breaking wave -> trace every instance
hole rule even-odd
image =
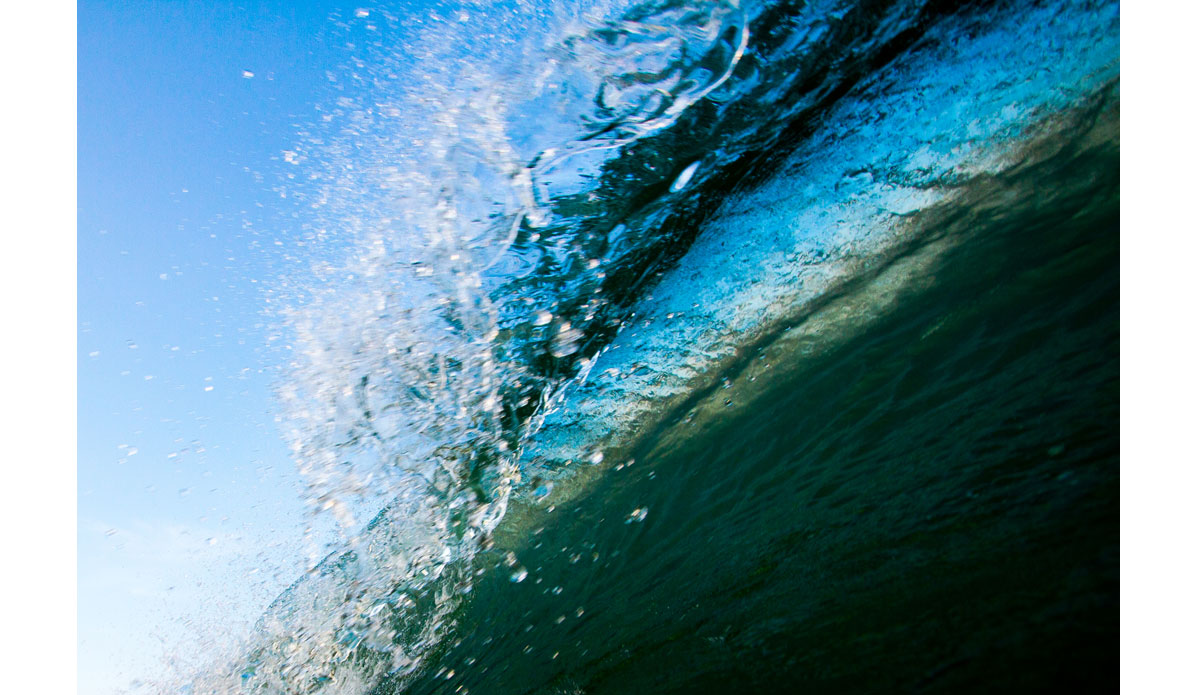
[[[315,509],[335,514],[347,534],[346,546],[320,562],[266,611],[243,658],[194,680],[193,692],[360,693],[415,672],[453,631],[453,614],[480,571],[472,559],[489,547],[514,495],[539,496],[580,469],[594,470],[651,418],[747,341],[863,269],[904,236],[913,213],[945,201],[974,180],[1004,170],[1035,124],[1114,91],[1118,74],[1116,3],[666,0],[640,3],[444,3],[427,10],[364,10],[338,20],[337,36],[353,47],[347,64],[328,73],[333,98],[284,158],[279,195],[295,204],[304,228],[288,243],[291,272],[280,284],[280,317],[292,339],[285,378],[279,383],[283,428]],[[519,582],[528,571],[509,553],[504,570]]]

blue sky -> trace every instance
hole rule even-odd
[[[274,346],[278,330],[264,313],[264,290],[282,269],[277,241],[289,232],[286,203],[270,192],[281,153],[296,141],[296,124],[306,122],[323,96],[326,69],[345,57],[323,37],[332,11],[353,15],[356,5],[318,2],[88,2],[78,4],[78,278],[78,624],[80,693],[100,695],[136,679],[162,676],[165,659],[245,628],[265,603],[297,577],[312,548],[303,542],[305,518],[293,464],[276,430],[271,389],[281,354]]]

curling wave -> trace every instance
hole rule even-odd
[[[345,24],[364,48],[332,82],[343,96],[285,160],[298,171],[280,191],[305,206],[308,280],[298,281],[284,313],[294,349],[280,389],[286,433],[315,507],[338,515],[351,537],[268,608],[243,659],[195,680],[194,692],[366,693],[383,681],[398,689],[453,632],[453,615],[477,577],[476,554],[491,545],[515,495],[563,500],[605,471],[653,421],[712,386],[724,363],[785,327],[848,280],[885,267],[897,249],[921,235],[913,218],[1020,164],[1030,144],[1066,133],[1061,115],[1111,109],[1118,99],[1118,10],[1115,2],[998,2],[665,0],[634,4],[581,3],[571,8],[440,6],[418,31],[403,16],[364,12]],[[853,320],[832,323],[841,334],[887,310],[887,291],[870,307],[856,306]],[[517,555],[509,554],[504,571],[525,577]],[[371,523],[358,529],[357,517],[381,507]]]

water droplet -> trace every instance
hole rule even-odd
[[[638,508],[632,511],[626,521],[626,523],[641,522],[645,519],[648,513],[648,508]]]
[[[672,193],[680,191],[688,184],[698,168],[700,163],[698,159],[683,170],[671,186],[670,190]]]
[[[242,73],[242,77],[246,79],[250,79],[254,77],[254,73],[252,71],[248,70],[243,70]]]
[[[512,582],[516,583],[520,583],[526,579],[528,575],[528,571],[524,567],[520,567],[515,571],[513,572],[510,578]]]
[[[561,358],[573,354],[579,350],[579,343],[583,337],[583,333],[580,331],[571,327],[570,323],[564,323],[560,327],[552,349],[552,354],[557,358]]]

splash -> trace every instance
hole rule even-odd
[[[669,126],[728,78],[745,48],[746,31],[739,8],[730,2],[671,2],[643,5],[591,28],[563,21],[558,39],[543,47],[524,45],[513,61],[540,65],[536,72],[509,63],[499,75],[462,61],[434,61],[393,91],[407,54],[469,44],[474,37],[460,26],[436,26],[409,50],[389,53],[381,40],[368,61],[355,60],[343,83],[357,86],[357,97],[341,96],[323,122],[340,131],[310,138],[284,158],[303,174],[281,194],[300,198],[311,208],[310,240],[318,247],[343,246],[351,250],[343,259],[321,249],[302,297],[283,312],[294,340],[288,374],[278,390],[286,413],[284,430],[315,510],[334,514],[347,534],[346,549],[329,556],[265,613],[258,627],[257,644],[236,667],[202,684],[208,690],[361,692],[382,677],[412,672],[443,635],[446,620],[471,586],[470,560],[502,517],[520,475],[516,461],[531,417],[575,371],[587,325],[605,299],[589,298],[586,318],[564,318],[556,296],[513,290],[513,280],[528,277],[547,284],[571,273],[576,294],[603,279],[605,259],[588,258],[573,237],[588,213],[571,209],[574,199],[588,195],[600,168],[631,143]],[[559,276],[535,263],[524,276],[503,263],[521,245],[556,258]],[[362,530],[356,513],[383,499],[387,506]],[[372,32],[389,18],[355,15]],[[570,364],[568,369],[538,367],[543,356]],[[450,16],[464,26],[470,19],[465,10]]]

